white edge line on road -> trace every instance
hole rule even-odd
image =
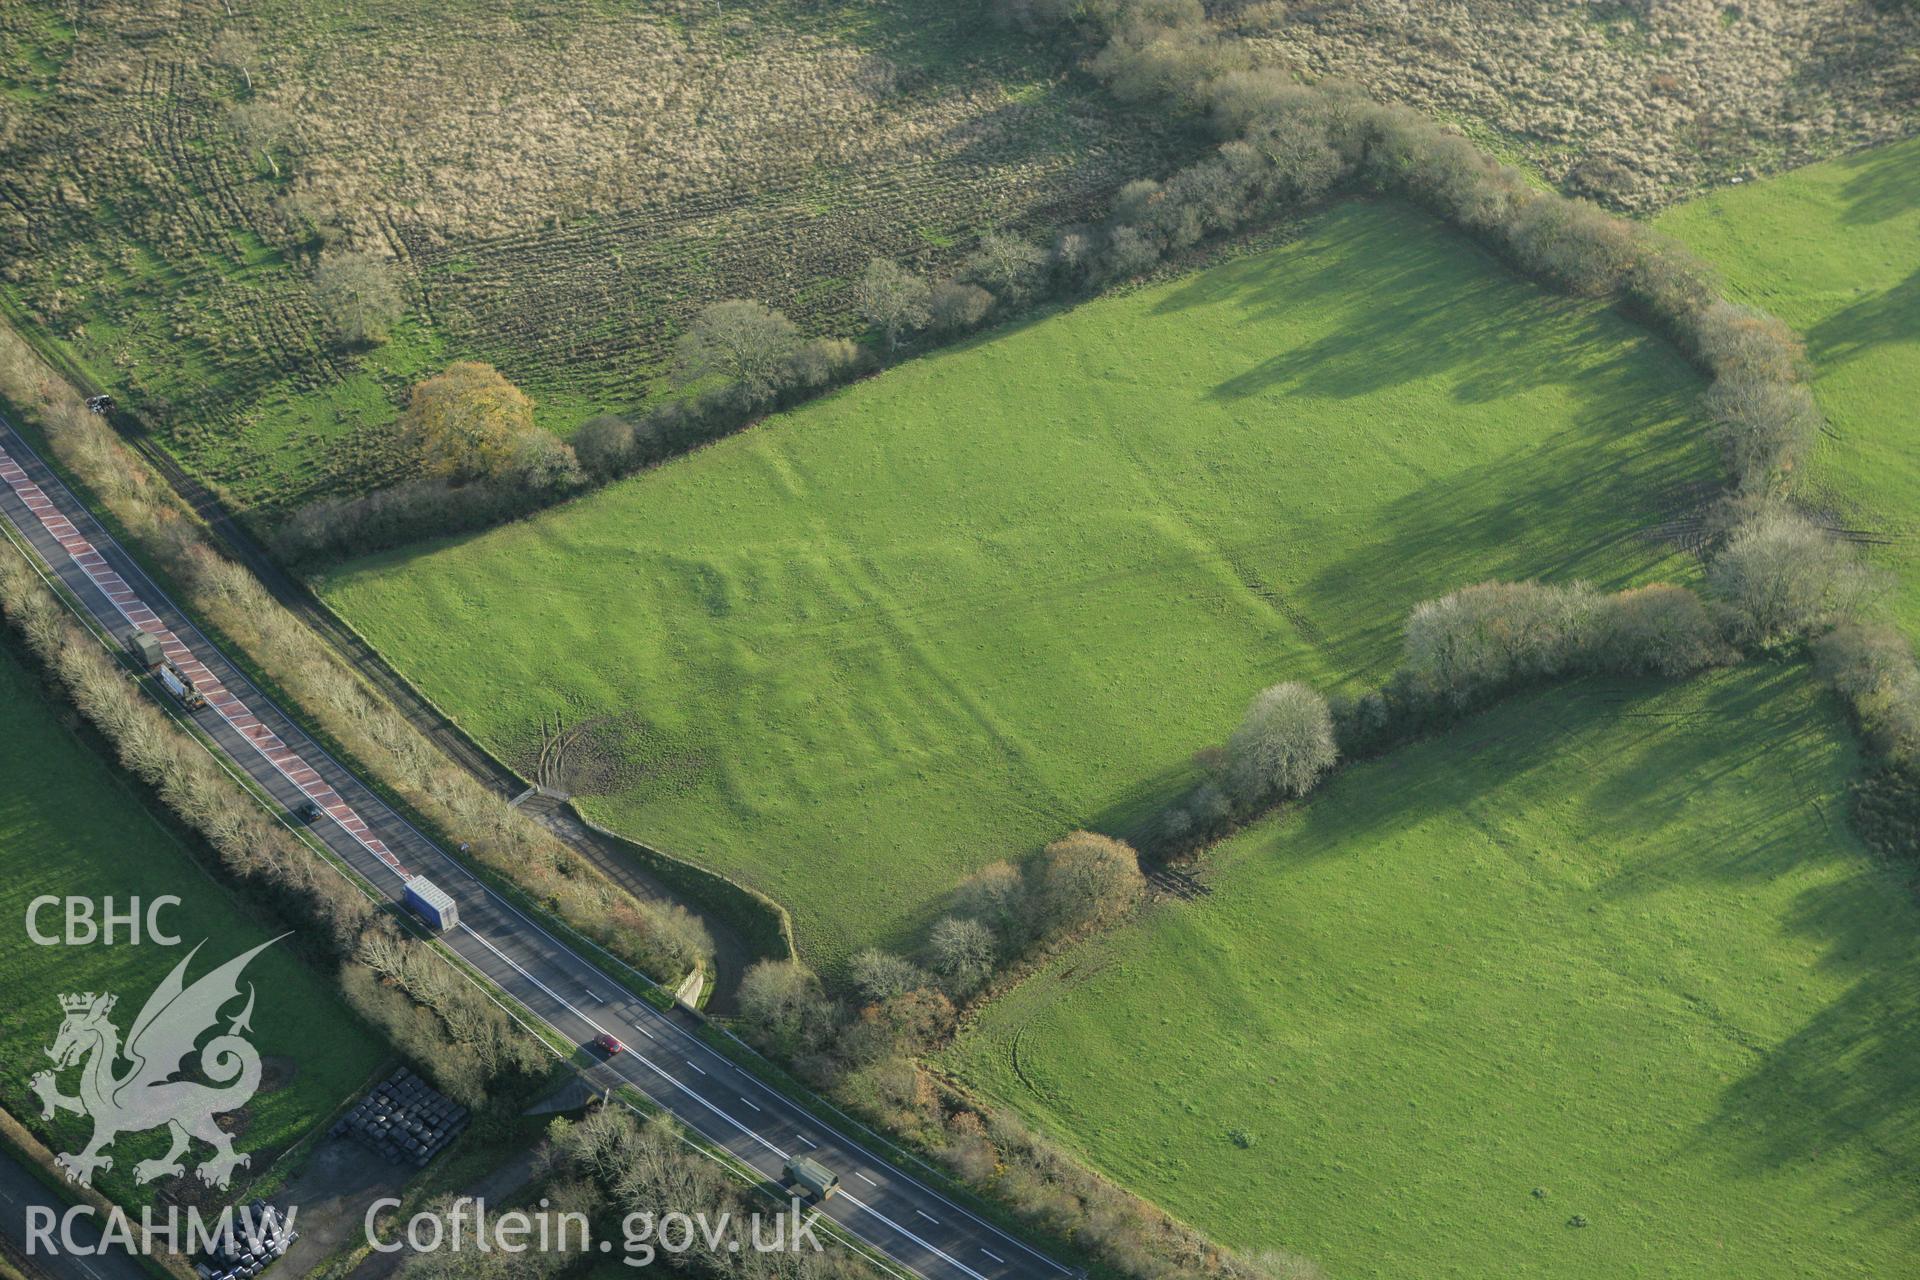
[[[891,1276],[916,1277],[920,1280],[932,1280],[917,1269],[886,1252],[876,1241],[853,1226],[815,1208],[808,1213],[807,1223],[822,1222],[830,1234],[838,1233],[834,1238],[854,1242],[858,1251],[884,1273]],[[761,1174],[729,1151],[730,1160],[716,1157],[712,1149],[696,1142],[683,1125],[676,1135],[681,1142],[704,1157],[712,1161],[737,1180],[749,1178],[750,1184],[759,1187],[764,1180]],[[648,1114],[624,1100],[622,1105],[635,1115],[643,1118]]]
[[[972,1226],[982,1229],[1061,1276],[1073,1276],[1073,1272],[1033,1246],[980,1214],[954,1201],[931,1184],[908,1170],[900,1159],[875,1156],[868,1146],[852,1136],[852,1127],[836,1129],[828,1125],[827,1130],[841,1146],[891,1170],[913,1188],[944,1204]],[[666,1024],[721,1063],[731,1068],[756,1087],[765,1092],[784,1108],[803,1118],[817,1120],[807,1107],[779,1092],[767,1080],[740,1066],[670,1022]],[[841,1113],[850,1127],[859,1124]],[[829,1109],[839,1111],[831,1102],[824,1102]]]
[[[458,923],[455,927],[476,940],[554,1000],[597,1031],[604,1035],[611,1034],[590,1017],[576,1008],[490,942],[482,935],[463,923]]]
[[[377,906],[394,900],[375,897],[369,888],[339,865],[346,859],[321,841],[303,825],[296,825],[282,805],[254,788],[261,785],[252,775],[235,772],[243,768],[236,759],[214,750],[217,739],[193,731],[201,728],[172,701],[160,698],[147,689],[149,704],[155,706],[265,813],[269,820],[290,832],[295,840],[310,851],[349,888]],[[7,542],[22,556],[63,607],[108,654],[117,658],[121,651],[101,633],[101,625],[95,616],[80,611],[60,589],[57,578],[49,579],[31,544],[23,547],[9,535]],[[563,1056],[495,992],[456,963],[447,954],[459,955],[447,944],[446,951],[430,948],[431,953],[536,1040],[545,1050],[564,1062]],[[539,1019],[558,1035],[565,1036],[557,1026]],[[4,528],[20,532],[9,519]],[[519,999],[501,988],[511,999]]]
[[[891,1227],[897,1232],[976,1280],[987,1280],[982,1274],[951,1256],[939,1248],[850,1194],[842,1191],[842,1198]]]
[[[638,1061],[680,1091],[782,1160],[787,1159],[787,1154],[753,1130],[674,1078],[642,1055]]]
[[[686,1094],[705,1108],[727,1121],[784,1160],[785,1155],[759,1135],[724,1113],[703,1098],[689,1090],[664,1072],[643,1057],[639,1059],[651,1069],[660,1074],[670,1085]],[[920,1239],[912,1233],[904,1230],[883,1215],[879,1213],[850,1195],[844,1195],[844,1199],[864,1211],[870,1214],[893,1228],[901,1234],[944,1259],[950,1262],[976,1280],[986,1280],[986,1278],[959,1263],[935,1247]],[[551,996],[561,1004],[590,1025],[598,1026],[592,1019],[588,1018],[558,996],[553,994],[549,988],[526,972],[521,966],[496,948],[482,936],[464,924],[455,926],[466,932],[482,943],[487,949],[497,955],[511,967],[525,976],[537,987]],[[881,1249],[876,1242],[868,1241],[869,1246],[874,1248],[885,1261],[895,1266],[903,1268],[908,1274],[916,1276],[924,1276],[917,1269]],[[515,915],[519,916],[540,933],[559,945],[558,940],[554,939],[536,924],[527,918],[510,904],[500,899],[483,885],[480,885],[482,892],[504,906]],[[194,742],[214,760],[216,764],[231,775],[231,765],[239,763],[236,761],[231,761],[223,759],[212,751],[205,742],[201,741],[197,738],[192,738]],[[479,988],[490,1001],[500,1007],[516,1022],[525,1027],[526,1025],[513,1010],[505,1005],[494,995],[483,988]],[[101,644],[111,652],[112,648],[105,639],[100,637],[92,624],[94,620],[83,616],[81,620],[83,625]],[[337,874],[341,874],[350,886],[364,893],[364,890],[360,890],[360,886],[350,879],[346,878],[345,873],[333,864],[332,860],[323,856],[322,860]],[[84,1271],[95,1280],[100,1280],[99,1273],[82,1261],[75,1259],[76,1263],[81,1266]],[[177,722],[183,719],[174,710],[163,703],[162,708],[169,718]],[[470,976],[457,966],[451,966],[454,972],[473,984],[478,988],[479,984]],[[31,554],[28,554],[28,562],[36,574],[41,576],[44,581],[45,575],[41,570],[39,565],[34,563]],[[269,816],[279,821],[285,821],[284,817],[277,810],[268,809]],[[445,860],[451,863],[451,859],[447,855],[429,842],[429,846]],[[558,1034],[564,1035],[561,1031],[545,1018],[539,1019],[544,1022]],[[294,829],[295,836],[304,840],[305,836],[302,831]],[[687,1064],[703,1074],[707,1074],[689,1060]],[[742,1073],[747,1075],[747,1078],[752,1079],[757,1083],[762,1083],[750,1073]],[[800,1141],[807,1142],[808,1146],[813,1147],[817,1145],[802,1137]],[[67,601],[59,596],[56,588],[55,593],[63,605],[67,605]],[[644,1028],[635,1027],[651,1038],[654,1038],[650,1032],[645,1032]],[[861,1237],[858,1232],[851,1232],[856,1238],[865,1239],[865,1237]],[[259,797],[249,790],[248,794],[259,801]],[[526,1029],[538,1039],[537,1033],[533,1033],[532,1028]],[[563,947],[563,954],[572,954]],[[464,867],[458,867],[458,864],[452,864],[464,872]],[[622,1079],[626,1078],[623,1073],[619,1073],[616,1067],[616,1074],[622,1074]],[[845,1224],[835,1224],[849,1230],[851,1228],[845,1228]],[[177,606],[172,606],[176,612],[180,612]],[[261,801],[262,807],[266,808],[266,802]],[[473,879],[472,874],[468,872],[468,878]],[[11,528],[12,523],[9,519],[8,523]],[[551,1046],[545,1046],[551,1051]],[[291,824],[286,824],[292,829]],[[812,1217],[818,1217],[817,1213]],[[357,777],[353,780],[358,782]],[[95,589],[99,590],[96,584]],[[240,781],[236,777],[236,782]],[[556,1057],[561,1056],[556,1053]],[[722,1167],[726,1167],[723,1162]]]

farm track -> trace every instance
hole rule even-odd
[[[380,692],[429,741],[483,785],[506,800],[528,791],[529,782],[486,750],[428,700],[303,585],[280,568],[251,537],[217,495],[194,478],[121,411],[108,416],[117,433],[147,461],[217,537],[234,559],[247,566],[276,600]],[[638,898],[679,906],[702,922],[714,942],[716,971],[710,1009],[728,1009],[741,974],[757,957],[734,928],[700,902],[676,893],[605,841],[568,803],[537,793],[518,806],[627,892]],[[37,343],[35,347],[85,396],[100,391],[75,365]],[[673,856],[654,849],[663,859]]]

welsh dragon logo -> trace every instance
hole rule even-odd
[[[95,1169],[112,1169],[112,1158],[102,1152],[120,1135],[167,1127],[172,1146],[162,1158],[139,1161],[133,1172],[138,1183],[185,1172],[181,1159],[195,1137],[215,1150],[195,1171],[205,1184],[225,1189],[235,1168],[250,1163],[250,1156],[233,1151],[232,1139],[214,1120],[215,1114],[240,1109],[251,1099],[261,1080],[260,1055],[240,1033],[249,1031],[255,993],[248,983],[245,1008],[199,1050],[199,1073],[213,1084],[179,1078],[183,1064],[206,1032],[216,1028],[222,1008],[240,995],[239,977],[249,961],[278,938],[253,948],[186,986],[185,973],[201,946],[196,946],[152,993],[134,1021],[124,1046],[110,1017],[118,998],[111,994],[67,994],[59,998],[65,1016],[53,1045],[45,1051],[56,1066],[29,1081],[43,1105],[43,1119],[63,1109],[94,1119],[94,1133],[82,1151],[55,1157],[70,1181],[90,1186]],[[82,1063],[77,1098],[61,1095],[55,1074]],[[125,1072],[116,1071],[123,1058],[129,1065]]]

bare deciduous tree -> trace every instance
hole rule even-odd
[[[715,375],[728,381],[746,402],[758,405],[770,400],[782,385],[801,343],[800,331],[784,314],[751,300],[729,300],[707,306],[698,314],[677,346],[678,374],[683,383]]]
[[[880,332],[889,351],[896,350],[903,334],[926,327],[931,319],[931,290],[925,280],[891,260],[877,258],[870,261],[853,289],[854,301],[862,316]]]
[[[850,979],[861,999],[870,1004],[883,1002],[925,984],[925,974],[909,960],[874,948],[868,948],[855,956],[850,968]]]
[[[1851,548],[1797,514],[1780,507],[1768,507],[1734,530],[1726,547],[1708,568],[1709,587],[1734,610],[1739,638],[1747,643],[1769,645],[1814,633],[1854,613],[1870,592],[1871,577]]]
[[[1020,302],[1030,295],[1046,263],[1046,254],[1038,247],[1017,236],[996,231],[983,234],[975,251],[965,260],[966,277],[1000,297],[1012,302]]]
[[[930,932],[927,945],[927,956],[932,969],[943,978],[948,989],[958,995],[966,995],[977,989],[991,973],[996,951],[995,937],[986,925],[975,919],[949,916],[936,923]]]
[[[1336,753],[1331,720],[1325,698],[1302,683],[1288,682],[1270,687],[1256,696],[1227,744],[1227,779],[1244,805],[1252,806],[1270,797],[1288,797],[1304,794],[1335,761]]]
[[[1793,471],[1823,427],[1823,420],[1810,391],[1802,384],[1733,374],[1718,378],[1703,396],[1703,406],[1713,423],[1730,471],[1746,490],[1763,490]]]
[[[986,317],[993,304],[993,296],[978,285],[948,281],[934,287],[930,299],[930,313],[934,327],[944,334],[953,335],[974,328]]]
[[[832,1031],[832,1009],[814,972],[798,961],[762,961],[751,967],[741,980],[738,999],[742,1015],[769,1045],[783,1052],[791,1053]]]

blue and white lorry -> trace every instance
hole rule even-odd
[[[436,932],[445,932],[455,927],[459,922],[457,906],[451,896],[423,876],[416,875],[406,881],[403,890],[403,905],[423,920]]]

